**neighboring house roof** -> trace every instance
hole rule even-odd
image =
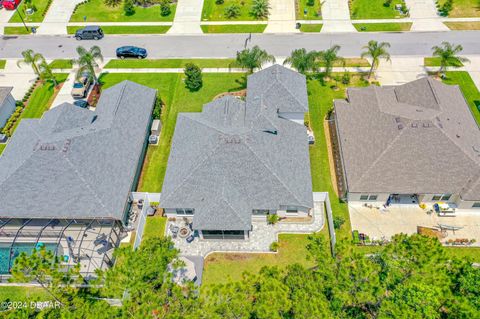
[[[312,208],[313,202],[307,133],[304,126],[278,117],[277,109],[273,105],[265,103],[261,107],[250,103],[251,97],[249,90],[246,103],[231,96],[223,97],[205,105],[201,113],[179,113],[161,196],[161,206],[165,208],[195,208],[193,223],[194,229],[213,230],[250,230],[252,209],[279,209],[281,205],[293,205]],[[270,68],[260,72],[271,72]]]
[[[0,87],[0,106],[4,103],[5,99],[9,96],[11,91],[12,91],[13,87]]]
[[[430,78],[423,78],[400,86],[353,88],[347,90],[348,100],[335,100],[335,112],[344,167],[349,192],[368,193],[421,193],[432,194],[443,193],[460,194],[464,200],[480,200],[480,131],[458,86],[447,85]]]
[[[156,91],[133,82],[125,81],[103,91],[95,112],[64,103],[46,112],[41,119],[26,119],[22,120],[0,159],[0,217],[28,218],[103,218],[122,219],[148,132]]]
[[[257,104],[261,104],[271,106],[275,108],[280,112],[308,112],[308,98],[306,86],[306,76],[277,64],[275,65],[249,76],[247,81],[248,103]]]

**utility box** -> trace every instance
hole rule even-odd
[[[152,121],[151,131],[150,135],[152,135],[159,136],[161,131],[161,124],[160,120],[156,119]]]

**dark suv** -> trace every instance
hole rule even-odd
[[[146,49],[138,47],[132,46],[125,46],[118,48],[116,51],[116,55],[117,57],[122,59],[127,58],[135,58],[142,59],[147,57],[147,53]]]
[[[98,40],[104,37],[104,34],[102,30],[99,26],[86,26],[85,28],[77,30],[75,34],[76,41],[77,40],[88,40],[92,39],[94,40]]]

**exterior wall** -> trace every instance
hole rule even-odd
[[[476,213],[480,213],[480,207],[472,207],[474,203],[479,203],[480,201],[480,200],[476,201],[465,201],[459,198],[456,204],[457,204],[458,209],[466,209],[471,210],[471,211]]]
[[[6,123],[11,115],[15,110],[16,106],[15,104],[15,100],[11,94],[10,93],[1,106],[0,104],[0,128],[4,127]]]
[[[449,200],[433,200],[433,196],[438,195],[442,195],[440,194],[423,194],[419,195],[419,202],[422,202],[428,204],[432,204],[438,202],[456,203],[460,200],[460,196],[457,194],[452,194]]]
[[[293,121],[299,124],[304,125],[304,116],[305,116],[303,112],[280,112],[278,113],[279,117]]]
[[[297,211],[296,215],[295,213],[287,213],[287,207],[282,205],[279,210],[276,211],[277,215],[280,217],[306,217],[310,215],[311,208],[301,207],[296,207],[298,211]]]
[[[347,196],[347,201],[350,203],[356,203],[354,202],[363,203],[369,203],[373,205],[381,205],[385,204],[387,200],[390,195],[389,193],[368,193],[370,194],[364,193],[348,193]],[[377,195],[377,199],[372,201],[370,200],[360,200],[360,195]]]

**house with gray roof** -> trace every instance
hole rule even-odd
[[[94,112],[68,103],[61,104],[44,113],[40,119],[26,119],[22,120],[0,158],[0,242],[14,244],[21,242],[34,245],[40,241],[44,243],[57,243],[69,252],[69,258],[78,260],[96,256],[100,243],[114,248],[118,243],[119,235],[126,223],[130,207],[130,194],[136,187],[143,161],[150,129],[152,112],[156,96],[155,90],[129,81],[125,81],[103,91]],[[104,233],[101,240],[92,248],[92,252],[82,252],[81,246],[95,230],[110,225],[111,233]],[[84,234],[77,238],[73,229],[83,229]]]
[[[411,204],[444,202],[455,208],[480,210],[480,130],[459,87],[455,85],[448,85],[427,77],[403,85],[382,87],[374,86],[363,88],[348,88],[346,100],[334,100],[334,114],[344,180],[346,187],[345,195],[349,202],[375,202],[379,204]]]
[[[313,201],[307,131],[304,125],[283,117],[282,113],[301,113],[302,117],[308,109],[305,76],[276,65],[249,76],[246,101],[228,95],[205,105],[201,113],[180,113],[178,116],[160,202],[168,217],[187,217],[193,219],[193,229],[198,231],[202,239],[240,238],[247,238],[252,228],[252,218],[264,218],[268,214],[277,214],[281,216],[308,216],[313,206]]]
[[[15,110],[16,106],[15,100],[11,94],[13,87],[0,87],[0,129],[4,127],[11,115]]]

